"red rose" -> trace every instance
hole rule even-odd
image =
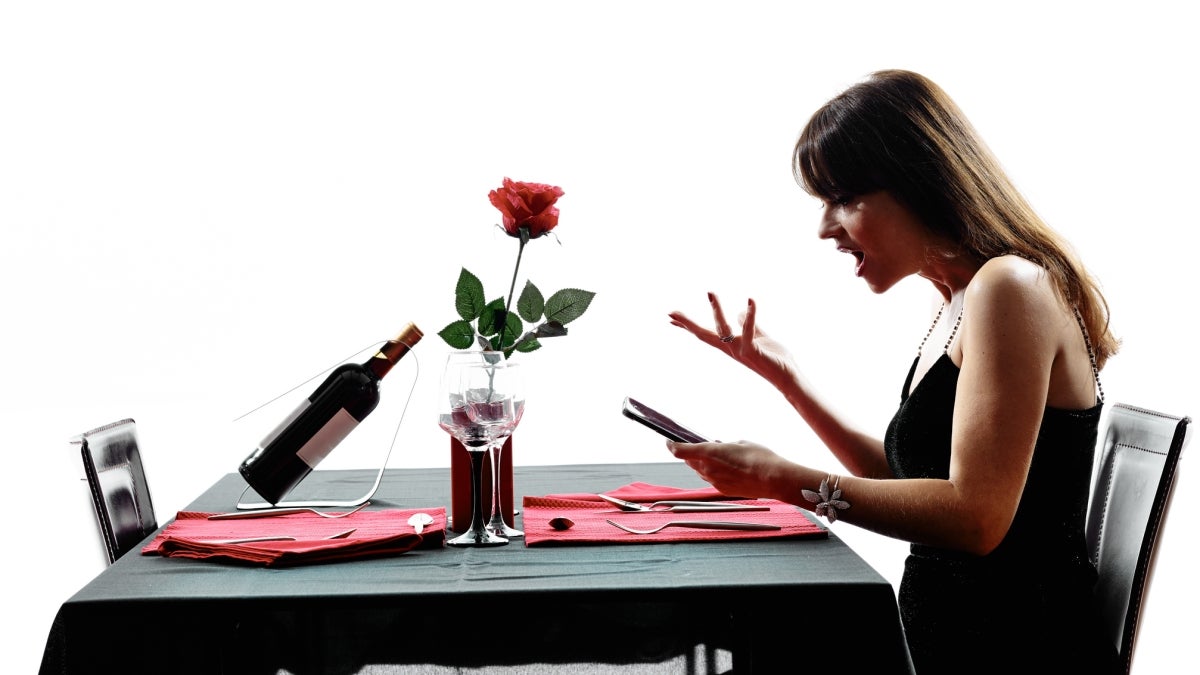
[[[545,184],[513,181],[505,176],[503,186],[489,193],[489,200],[503,214],[503,226],[508,235],[519,238],[521,228],[527,229],[529,239],[535,239],[550,231],[558,224],[559,210],[554,204],[564,193],[561,188]]]

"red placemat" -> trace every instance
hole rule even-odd
[[[710,500],[715,498],[732,503],[768,506],[768,511],[690,513],[682,512],[656,512],[650,513],[621,511],[593,495],[549,495],[542,497],[524,496],[522,521],[526,546],[562,544],[629,544],[667,542],[745,540],[828,536],[828,530],[811,519],[796,506],[774,500],[748,500],[723,498],[712,489],[698,491],[635,483],[604,493],[631,501],[649,502],[670,499]],[[627,533],[605,522],[609,519],[638,529],[649,529],[670,521],[730,521],[779,525],[781,529],[754,531],[702,529],[671,527],[654,534],[643,535]],[[567,530],[557,530],[549,524],[556,518],[566,518],[574,522]],[[575,496],[590,497],[586,499],[571,499]]]
[[[309,564],[356,558],[398,555],[416,548],[439,548],[444,545],[446,518],[444,507],[424,509],[360,511],[344,518],[331,519],[310,513],[247,519],[209,520],[210,513],[183,511],[142,550],[142,554],[233,562],[270,566]],[[434,520],[418,535],[407,521],[409,517],[418,512],[428,513]],[[230,543],[225,540],[290,535],[296,541],[275,541]],[[355,530],[343,538],[332,539],[328,537],[351,529]]]

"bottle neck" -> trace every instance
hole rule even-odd
[[[370,359],[363,366],[377,378],[383,378],[409,349],[407,345],[393,341],[389,341]]]
[[[378,379],[383,378],[402,357],[409,352],[412,346],[421,339],[422,333],[415,325],[409,324],[396,338],[385,343],[373,357],[363,364],[366,369]]]

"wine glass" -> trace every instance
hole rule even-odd
[[[505,421],[496,427],[489,449],[492,472],[492,493],[491,518],[486,527],[491,532],[509,539],[523,537],[523,531],[511,527],[505,522],[502,508],[501,489],[501,462],[504,444],[512,434],[522,418],[525,402],[521,372],[518,364],[505,361],[503,376],[507,384],[505,390],[513,395],[513,413],[504,415]],[[469,415],[474,409],[468,408]]]
[[[472,517],[469,529],[462,534],[447,541],[448,546],[495,546],[507,544],[509,539],[486,530],[483,508],[482,472],[484,457],[498,428],[514,417],[512,395],[505,392],[507,381],[491,362],[492,356],[484,352],[455,352],[449,356],[442,374],[438,404],[439,425],[460,442],[466,449],[471,461],[472,503]]]

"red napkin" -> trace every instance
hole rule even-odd
[[[796,506],[775,500],[751,500],[723,497],[714,488],[684,489],[638,483],[633,483],[604,494],[631,501],[648,502],[667,500],[717,500],[740,504],[768,506],[769,511],[722,512],[700,513],[675,512],[647,513],[622,511],[592,494],[570,494],[524,497],[522,525],[527,546],[567,543],[605,543],[632,544],[662,542],[747,540],[828,536],[828,530],[811,519]],[[642,535],[626,533],[605,521],[609,519],[639,529],[649,529],[670,521],[736,521],[780,525],[780,530],[723,530],[671,527],[654,534]],[[556,530],[549,524],[555,518],[567,518],[574,522],[568,530]]]
[[[273,567],[326,562],[344,559],[398,555],[416,548],[439,548],[444,545],[446,518],[444,506],[427,509],[361,511],[343,518],[332,519],[309,513],[246,519],[208,520],[211,513],[183,511],[143,550],[141,554],[248,563]],[[417,512],[428,513],[434,520],[418,535],[407,521]],[[269,536],[293,536],[296,541],[273,541],[221,544],[221,540],[254,538]],[[330,539],[326,537],[351,529],[355,530],[345,538]]]

